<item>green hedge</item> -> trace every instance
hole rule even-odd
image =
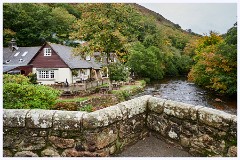
[[[3,108],[10,109],[28,109],[33,108],[48,109],[52,107],[56,102],[56,100],[60,94],[60,91],[59,91],[47,86],[30,84],[29,80],[28,78],[21,75],[4,75],[3,94]]]

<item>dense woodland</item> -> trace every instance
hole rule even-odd
[[[96,4],[63,4],[59,3],[55,4],[40,4],[25,3],[11,4],[5,3],[3,6],[3,41],[5,47],[14,36],[19,46],[34,46],[41,45],[46,41],[68,45],[75,47],[76,55],[81,54],[83,56],[98,51],[108,56],[111,52],[116,53],[123,64],[128,66],[134,73],[140,77],[154,79],[160,79],[167,75],[177,75],[188,74],[188,79],[201,86],[222,94],[233,95],[237,93],[237,23],[225,34],[221,35],[211,32],[207,35],[201,36],[191,32],[182,30],[180,26],[169,21],[160,15],[135,4]],[[86,41],[87,45],[83,45],[75,43],[77,41]]]

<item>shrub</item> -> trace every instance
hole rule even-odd
[[[150,83],[151,82],[150,78],[142,78],[144,79],[139,82],[143,84],[140,85],[144,84],[142,85],[145,86],[145,85]],[[142,82],[143,80],[143,83]]]
[[[110,91],[112,92],[112,94],[116,95],[116,96],[120,102],[121,101],[129,100],[130,96],[132,96],[138,93],[142,92],[146,84],[147,83],[143,80],[137,82],[139,82],[139,84],[128,86],[121,87],[120,90],[114,90]]]
[[[52,107],[56,102],[56,100],[60,93],[59,91],[51,88],[51,87],[39,85],[30,84],[29,80],[28,78],[21,75],[4,75],[3,96],[3,107],[7,109],[26,109],[35,108],[48,109]]]
[[[109,73],[110,82],[111,81],[126,81],[130,74],[130,73],[127,68],[127,67],[120,63],[112,63],[108,65]]]
[[[87,104],[89,105],[86,105],[80,108],[79,111],[81,111],[92,112],[93,110],[93,106],[91,104]]]
[[[78,98],[64,99],[58,99],[57,102],[81,102],[89,99],[86,97],[76,97]]]
[[[29,73],[27,77],[29,78],[30,83],[35,84],[37,84],[37,74],[35,73]]]
[[[6,83],[10,83],[25,84],[30,84],[30,82],[29,78],[28,78],[23,75],[16,75],[4,74],[3,78],[3,82],[4,84]]]
[[[70,102],[64,101],[66,102],[63,101],[59,102],[58,100],[57,103],[50,109],[57,110],[62,110],[75,111],[77,107],[76,102],[74,102],[68,101]]]

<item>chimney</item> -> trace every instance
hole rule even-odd
[[[9,44],[9,48],[13,53],[14,50],[18,50],[17,44],[15,39],[13,37],[11,41]]]

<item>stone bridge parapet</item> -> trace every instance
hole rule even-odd
[[[225,112],[201,106],[197,106],[149,96],[142,96],[119,104],[89,113],[78,111],[44,110],[38,109],[4,109],[3,118],[3,155],[7,157],[23,157],[27,156],[36,157],[99,157],[110,156],[120,151],[130,145],[147,136],[150,132],[155,136],[171,143],[178,144],[194,156],[228,156],[232,157],[237,156],[237,116],[226,113]]]

